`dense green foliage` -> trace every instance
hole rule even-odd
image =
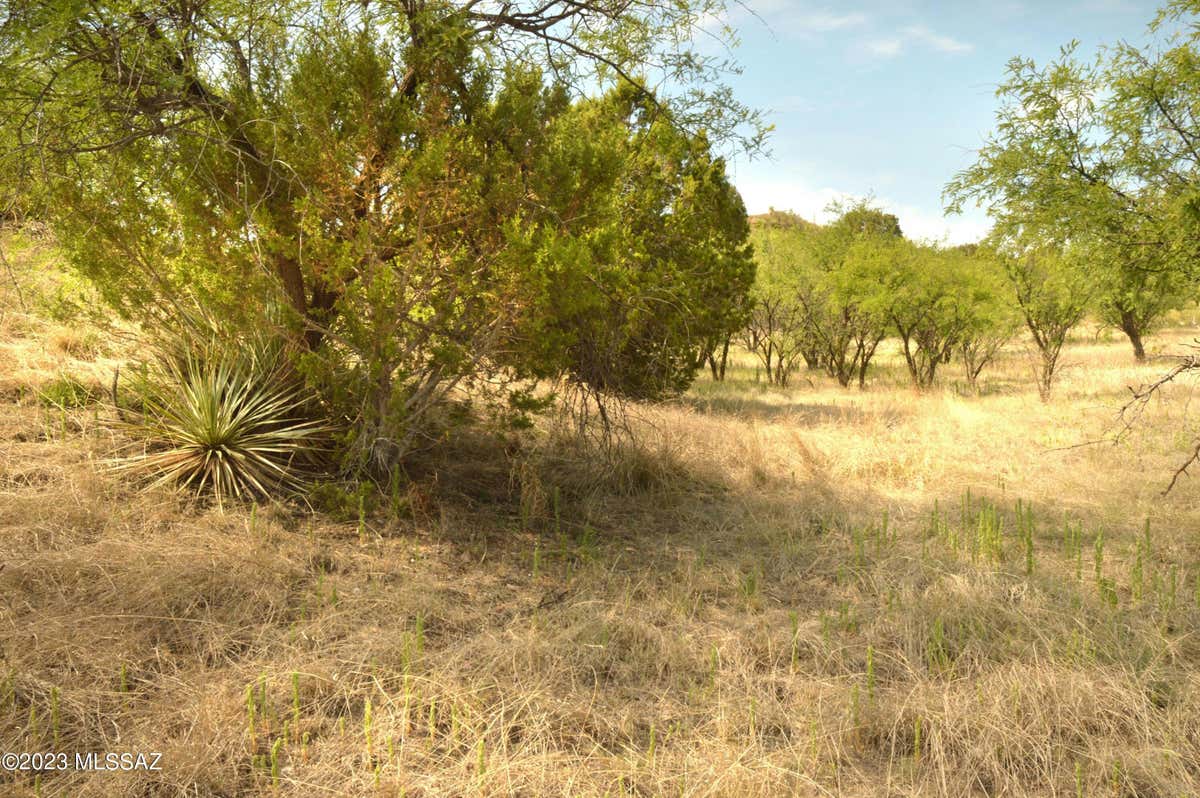
[[[885,258],[878,257],[865,265],[869,270],[864,277],[876,286],[876,303],[900,340],[907,369],[915,387],[926,388],[933,386],[939,365],[949,362],[956,351],[965,352],[966,379],[973,386],[988,357],[978,348],[984,339],[1001,342],[1011,336],[1011,324],[1006,324],[1007,293],[999,277],[996,262],[980,253],[962,249],[949,249],[900,242],[893,245]]]
[[[513,367],[526,367],[535,376],[553,377],[562,374],[591,390],[642,399],[678,393],[691,382],[698,361],[713,339],[737,330],[744,321],[745,298],[755,275],[744,205],[725,177],[723,161],[713,158],[703,137],[685,137],[650,107],[634,103],[628,91],[579,104],[554,121],[543,161],[532,172],[529,189],[545,203],[510,223],[506,258],[528,283],[521,292],[532,300],[522,319],[518,337],[530,348],[513,359]]]
[[[752,271],[744,209],[706,135],[756,148],[764,130],[719,84],[716,63],[689,50],[690,32],[717,9],[710,3],[492,4],[433,2],[130,2],[5,3],[0,51],[0,121],[7,163],[34,170],[54,229],[76,267],[93,279],[113,306],[132,318],[167,318],[194,304],[242,329],[271,325],[298,345],[300,370],[323,397],[323,413],[345,423],[348,465],[384,473],[430,432],[429,419],[462,388],[531,408],[529,379],[567,380],[596,395],[661,398],[687,387],[704,352],[743,323]],[[682,88],[674,95],[650,90],[652,80]],[[569,87],[595,86],[587,98]]]
[[[751,320],[743,334],[744,343],[763,363],[771,381],[783,385],[801,358],[809,368],[822,368],[845,386],[856,380],[861,388],[877,347],[887,335],[898,336],[913,385],[925,389],[934,383],[939,365],[949,362],[955,351],[962,353],[969,383],[974,385],[979,372],[1012,333],[1011,299],[1002,278],[999,260],[973,248],[948,249],[906,241],[895,217],[861,202],[839,210],[836,220],[824,228],[777,212],[756,220],[753,237],[759,268]]]

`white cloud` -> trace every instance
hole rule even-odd
[[[960,41],[948,36],[940,35],[923,25],[905,27],[901,32],[913,40],[924,44],[938,51],[948,53],[964,53],[974,50],[971,44]]]
[[[885,199],[879,199],[878,203],[888,212],[896,214],[899,219],[901,228],[907,237],[915,241],[941,242],[951,245],[978,242],[989,232],[991,225],[987,218],[981,213],[971,213],[958,216],[946,216],[935,210],[928,210],[909,205],[891,202]]]
[[[850,11],[835,11],[827,8],[799,5],[789,0],[750,0],[746,2],[733,4],[719,14],[705,16],[700,25],[711,30],[728,24],[735,28],[756,24],[765,26],[778,35],[805,37],[863,27],[871,21],[865,13]]]
[[[792,211],[809,220],[821,223],[830,222],[830,216],[826,209],[831,202],[847,199],[846,193],[829,188],[813,188],[803,183],[784,179],[747,177],[734,179],[735,184],[741,194],[750,214],[764,213],[771,209]]]
[[[962,54],[970,52],[974,49],[973,45],[948,36],[937,33],[925,25],[913,25],[902,28],[894,34],[883,37],[866,40],[859,45],[860,49],[871,56],[882,58],[891,58],[901,55],[912,45],[948,54]]]
[[[700,27],[710,32],[715,32],[727,25],[736,29],[762,24],[778,36],[810,39],[833,33],[857,31],[868,38],[859,42],[855,47],[874,57],[890,58],[898,56],[913,46],[950,54],[961,54],[973,51],[973,44],[936,32],[925,24],[915,24],[892,30],[882,29],[876,16],[860,11],[841,10],[834,6],[797,3],[793,0],[747,0],[734,4],[717,14],[710,14],[701,20]],[[1096,2],[1121,2],[1125,0],[1092,0]]]
[[[868,17],[862,13],[837,14],[826,11],[818,12],[798,15],[786,19],[789,30],[818,33],[829,32],[866,25]]]
[[[870,54],[874,56],[886,58],[894,57],[900,55],[904,48],[903,42],[898,38],[893,37],[884,39],[870,40],[863,45],[865,50]]]
[[[833,202],[854,200],[853,195],[827,187],[814,187],[801,181],[784,178],[761,178],[748,175],[734,180],[750,214],[764,213],[771,209],[792,211],[809,220],[824,224],[833,219],[827,208]],[[978,241],[987,234],[991,225],[984,214],[973,210],[960,216],[943,216],[939,211],[897,202],[884,197],[874,197],[873,203],[898,217],[901,228],[908,238],[919,241],[944,242],[953,245]]]

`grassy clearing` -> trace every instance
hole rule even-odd
[[[1159,493],[1187,448],[1188,386],[1171,387],[1152,407],[1145,428],[1123,445],[1074,446],[1104,437],[1127,385],[1157,374],[1158,365],[1135,366],[1124,342],[1083,336],[1068,349],[1069,368],[1051,404],[1041,404],[1017,346],[986,376],[981,396],[961,396],[950,364],[945,388],[922,396],[905,387],[902,362],[889,350],[865,393],[801,372],[787,391],[755,383],[753,362],[741,361],[725,384],[700,383],[678,404],[637,410],[638,441],[607,460],[549,426],[524,443],[465,438],[430,456],[410,482],[367,506],[328,489],[318,512],[291,506],[194,508],[169,492],[139,493],[97,465],[122,442],[94,401],[46,401],[62,379],[103,390],[120,349],[106,334],[87,346],[55,342],[65,326],[39,310],[18,311],[5,293],[0,373],[0,750],[162,751],[162,772],[0,776],[0,793],[19,795],[526,795],[1042,795],[1183,796],[1200,794],[1200,491],[1187,479],[1167,498]],[[1152,340],[1161,352],[1195,336],[1182,328]]]

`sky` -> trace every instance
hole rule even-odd
[[[733,54],[744,70],[730,81],[740,101],[764,111],[775,126],[767,158],[733,160],[729,169],[750,213],[789,209],[816,221],[828,220],[824,210],[832,199],[873,196],[876,203],[899,217],[902,230],[912,238],[961,243],[980,239],[990,227],[985,211],[973,209],[952,217],[943,216],[942,189],[955,173],[974,162],[974,154],[991,131],[998,102],[994,94],[1010,58],[1020,55],[1041,63],[1055,57],[1063,45],[1078,38],[1080,57],[1091,57],[1099,46],[1123,40],[1138,44],[1150,41],[1146,29],[1160,3],[1137,0],[1000,0],[973,2],[751,0],[741,6],[732,5],[726,19],[742,43]]]

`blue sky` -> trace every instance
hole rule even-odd
[[[1100,45],[1119,41],[1147,42],[1146,27],[1160,3],[1135,0],[995,0],[991,2],[808,2],[804,0],[747,0],[745,7],[732,6],[727,20],[737,31],[742,45],[734,52],[745,71],[731,81],[740,100],[767,112],[774,126],[770,158],[731,163],[733,178],[752,214],[772,208],[794,210],[809,218],[823,220],[823,208],[836,197],[874,195],[877,202],[898,215],[905,233],[916,238],[947,238],[951,243],[978,240],[989,225],[983,210],[945,219],[942,209],[941,190],[954,173],[973,162],[973,154],[991,129],[997,104],[994,93],[1009,59],[1018,54],[1042,62],[1057,55],[1061,45],[1078,38],[1081,56],[1091,56]]]

